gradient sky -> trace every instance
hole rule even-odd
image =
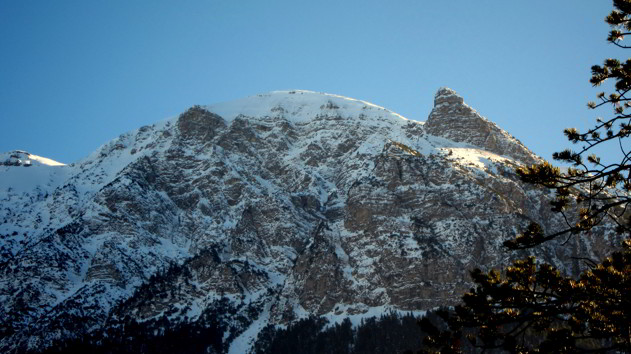
[[[339,94],[376,103],[414,120],[425,120],[432,107],[435,90],[444,85],[456,90],[470,106],[521,140],[536,153],[549,160],[552,152],[568,146],[561,129],[571,126],[585,129],[594,123],[597,112],[587,110],[586,101],[593,100],[598,91],[589,85],[590,67],[608,57],[623,57],[625,53],[606,42],[608,27],[602,20],[611,10],[610,0],[545,0],[357,1],[233,1],[34,1],[0,0],[0,152],[19,149],[67,163],[76,161],[122,133],[176,115],[195,104],[210,104],[274,90],[301,89]]]

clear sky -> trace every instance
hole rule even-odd
[[[234,0],[178,1],[34,1],[0,0],[0,151],[20,149],[70,164],[122,133],[176,115],[195,104],[210,104],[274,90],[301,89],[333,93],[369,101],[413,119],[425,121],[432,107],[434,92],[443,85],[459,92],[468,104],[522,141],[536,153],[550,160],[551,153],[569,145],[562,135],[562,128],[573,126],[585,129],[593,124],[597,113],[586,109],[586,101],[593,100],[598,91],[589,85],[590,67],[608,57],[623,57],[625,53],[606,42],[608,27],[603,20],[613,6],[606,0],[540,0],[520,1],[492,0],[372,1],[319,0],[263,1]]]

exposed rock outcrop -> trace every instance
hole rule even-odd
[[[463,99],[454,91],[448,88],[440,88],[435,95],[434,106],[425,125],[427,132],[432,135],[441,136],[456,142],[461,142],[473,145],[490,152],[511,157],[525,164],[531,164],[542,161],[520,142],[495,124],[482,116],[472,108],[465,104]]]

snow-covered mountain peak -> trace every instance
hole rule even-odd
[[[11,166],[21,166],[28,167],[37,165],[54,166],[64,166],[65,164],[51,159],[35,155],[22,150],[16,150],[4,153],[0,153],[0,165]]]
[[[362,113],[367,116],[374,116],[366,112],[386,112],[394,118],[408,120],[403,117],[380,106],[364,101],[339,95],[302,90],[291,90],[289,91],[274,91],[231,101],[219,103],[202,107],[205,109],[220,116],[227,122],[233,121],[237,116],[252,117],[281,117],[295,123],[306,122],[324,113],[337,112],[346,116],[357,116]]]
[[[35,195],[43,194],[52,191],[56,188],[67,178],[70,168],[66,165],[51,159],[39,156],[20,150],[16,150],[4,153],[0,153],[0,198],[3,202],[3,207],[8,207],[12,198],[17,197],[20,193],[29,192]]]
[[[308,91],[277,91],[207,106],[195,106],[178,116],[122,134],[77,163],[62,167],[22,151],[0,155],[0,322],[0,330],[8,328],[0,338],[0,353],[23,348],[46,348],[59,339],[81,338],[90,332],[122,327],[118,322],[130,317],[147,326],[160,325],[166,320],[183,325],[217,319],[223,352],[251,345],[261,329],[311,315],[337,317],[366,315],[394,309],[419,311],[451,303],[470,286],[467,269],[480,266],[499,267],[506,263],[501,241],[531,220],[554,226],[558,222],[545,206],[546,191],[522,185],[513,172],[516,163],[528,163],[536,159],[522,144],[471,108],[453,90],[441,87],[436,96],[436,104],[426,123],[408,120],[384,108],[358,99]],[[549,253],[554,260],[567,259],[579,248],[565,247],[563,254]],[[39,166],[27,168],[2,161],[28,161]]]

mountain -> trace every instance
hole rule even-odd
[[[212,328],[213,351],[238,353],[251,348],[260,330],[269,324],[283,326],[313,314],[338,322],[347,317],[356,320],[393,311],[424,311],[440,305],[453,305],[471,285],[467,272],[476,267],[497,268],[528,252],[510,253],[501,244],[533,220],[552,231],[565,222],[550,210],[551,191],[521,183],[513,170],[519,165],[543,161],[517,140],[467,105],[456,92],[443,87],[436,93],[434,107],[426,122],[414,121],[371,103],[340,96],[306,91],[278,91],[209,106],[195,106],[178,116],[119,136],[76,164],[64,165],[19,151],[0,156],[0,173],[0,351],[39,351],[74,338],[143,326],[155,334],[173,328]],[[574,257],[600,258],[608,251],[613,227],[604,225],[563,245],[551,243],[530,252],[576,276],[582,266]]]

